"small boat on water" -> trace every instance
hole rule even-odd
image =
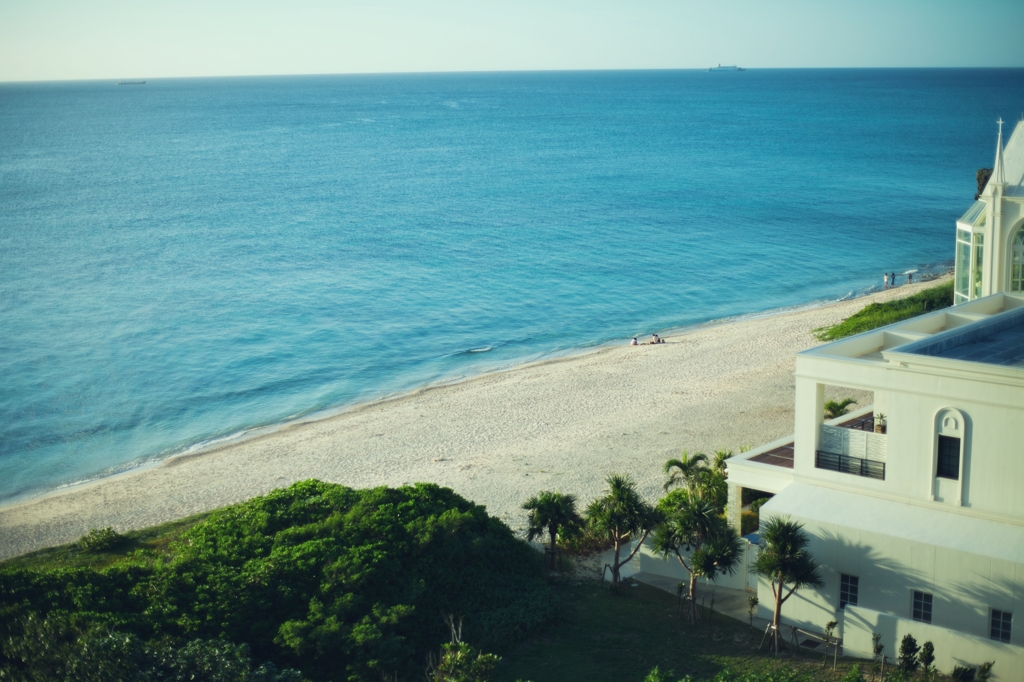
[[[716,67],[709,68],[709,71],[745,71],[745,69],[734,65],[728,65],[724,66],[720,64]]]
[[[146,80],[120,80],[117,85],[142,85],[146,84]]]

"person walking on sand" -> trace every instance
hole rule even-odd
[[[908,280],[907,285],[912,284],[912,273],[908,273]]]
[[[888,290],[889,286],[889,277],[888,273],[884,273],[883,276],[883,288]]]
[[[894,288],[896,287],[896,274],[897,273],[893,272],[890,277],[891,287]]]

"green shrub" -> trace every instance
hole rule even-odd
[[[746,535],[757,532],[759,529],[759,513],[756,511],[743,511],[741,515],[741,535]]]
[[[706,678],[698,679],[688,675],[678,678],[678,682],[815,682],[814,678],[789,670],[783,670],[768,672],[749,672],[737,675],[726,670],[719,673],[712,678]],[[648,673],[643,682],[672,682],[673,676],[661,672],[657,666]]]
[[[612,548],[612,543],[606,534],[598,532],[587,524],[578,532],[567,537],[560,533],[557,542],[558,548],[567,555],[577,557],[586,556]]]
[[[85,551],[92,552],[104,552],[113,549],[124,541],[124,536],[116,532],[110,527],[99,529],[92,529],[78,541],[79,547]]]
[[[956,665],[951,673],[951,679],[954,682],[975,682],[977,669],[972,666]]]
[[[768,501],[773,496],[769,496],[756,499],[756,500],[751,503],[749,508],[752,513],[759,514],[760,509],[764,503]]]
[[[903,637],[900,645],[898,662],[900,671],[908,675],[916,672],[920,665],[918,658],[920,647],[914,637],[908,633]]]
[[[422,675],[424,657],[448,638],[441,613],[465,617],[467,639],[489,650],[506,645],[552,618],[555,608],[540,555],[482,508],[437,485],[357,490],[316,481],[306,481],[218,511],[181,534],[165,558],[147,565],[127,558],[108,569],[7,570],[0,573],[0,604],[23,604],[44,616],[61,611],[105,623],[148,640],[170,637],[178,641],[219,641],[248,646],[255,660],[271,660],[302,669],[311,679],[379,680],[383,675],[415,680]]]
[[[749,488],[743,488],[741,497],[742,505],[745,506],[751,505],[759,500],[766,501],[771,498],[774,494]]]
[[[476,651],[462,641],[443,644],[440,657],[436,661],[432,660],[428,663],[426,678],[430,682],[485,682],[489,679],[490,674],[500,661],[499,657],[492,654]]]
[[[27,682],[58,680],[75,680],[79,682],[107,682],[111,680],[145,680],[149,682],[177,682],[181,680],[202,680],[206,682],[303,682],[302,674],[294,670],[278,670],[270,662],[255,668],[245,644],[238,645],[223,641],[194,640],[186,642],[167,637],[145,643],[135,635],[104,626],[85,618],[60,614],[43,617],[31,612],[14,615],[9,611],[4,619],[0,641],[0,680],[20,680]]]
[[[953,281],[929,288],[908,297],[891,301],[870,304],[842,322],[832,326],[815,329],[813,333],[819,341],[833,341],[917,316],[929,312],[951,306],[953,302]]]
[[[861,672],[859,664],[856,664],[851,667],[843,678],[843,682],[865,682],[865,678]]]

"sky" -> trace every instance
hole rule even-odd
[[[704,68],[721,63],[754,68],[880,67],[1024,67],[1024,0],[701,0],[652,1],[636,0],[380,0],[376,2],[305,0],[0,0],[0,81],[18,81],[299,74],[540,70]]]

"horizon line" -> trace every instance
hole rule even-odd
[[[150,80],[219,79],[242,78],[307,77],[326,76],[382,76],[501,74],[553,73],[589,73],[673,71],[708,71],[715,67],[650,67],[645,68],[512,69],[478,70],[392,71],[278,73],[151,76],[144,75],[79,78],[69,78],[0,80],[0,85],[17,84],[89,82],[132,80]],[[876,70],[1022,70],[1022,66],[842,66],[814,67],[739,67],[746,71],[805,71]]]

